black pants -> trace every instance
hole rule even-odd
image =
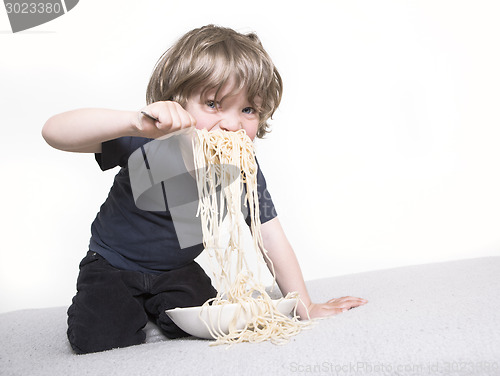
[[[216,296],[216,292],[204,270],[194,261],[186,266],[157,275],[116,269],[97,253],[89,252],[80,264],[80,272],[77,282],[77,292],[68,311],[68,340],[76,353],[89,353],[144,343],[145,337],[144,327],[149,319],[156,323],[163,331],[168,338],[176,338],[188,335],[173,323],[164,310],[179,307],[200,306],[208,299]]]

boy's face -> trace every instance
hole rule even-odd
[[[216,89],[210,90],[201,98],[202,89],[197,90],[189,97],[185,106],[185,110],[191,114],[196,120],[196,129],[206,129],[209,131],[220,129],[228,131],[237,131],[241,129],[245,130],[250,139],[254,140],[257,133],[260,118],[259,117],[258,109],[254,108],[248,100],[246,89],[241,90],[235,93],[231,93],[232,89],[232,84],[226,84],[221,89],[218,95],[220,102],[216,103],[214,101]],[[257,104],[260,105],[257,99]]]

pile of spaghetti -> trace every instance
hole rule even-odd
[[[267,259],[274,277],[274,268],[264,248],[261,234],[257,185],[257,164],[255,158],[254,144],[243,130],[235,132],[197,130],[193,143],[196,177],[199,199],[198,214],[201,218],[204,248],[208,254],[218,295],[203,305],[202,311],[214,305],[237,304],[238,308],[229,329],[229,333],[223,333],[219,327],[203,320],[211,334],[216,340],[212,345],[246,342],[258,342],[269,340],[277,344],[285,343],[309,323],[299,321],[296,313],[297,303],[291,317],[284,315],[278,311],[275,304],[260,281],[260,268],[256,278],[249,267],[246,259],[243,238],[246,224],[242,214],[242,205],[247,205],[254,248],[260,263],[265,264],[264,255]],[[244,328],[239,330],[234,327],[239,314],[243,311],[251,316]],[[229,229],[229,242],[221,242],[221,232],[224,220]],[[294,298],[299,301],[297,293],[290,293],[283,299]]]

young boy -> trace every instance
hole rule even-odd
[[[280,103],[282,92],[281,77],[255,34],[244,35],[230,29],[210,25],[188,32],[158,60],[147,89],[147,106],[140,111],[119,111],[100,109],[80,109],[52,116],[44,125],[42,135],[50,145],[60,150],[93,153],[102,171],[120,165],[109,195],[92,224],[89,251],[81,263],[76,295],[68,311],[68,338],[76,353],[86,353],[139,344],[145,340],[144,328],[149,318],[157,323],[168,338],[187,336],[165,315],[165,310],[176,307],[199,306],[217,294],[204,270],[193,260],[203,251],[202,243],[181,250],[169,211],[147,211],[137,208],[132,195],[128,165],[129,155],[149,141],[185,128],[234,131],[244,129],[250,138],[263,137],[268,130],[267,122]],[[339,313],[366,303],[364,299],[352,297],[334,299],[322,304],[311,303],[298,262],[278,219],[263,176],[259,170],[258,177],[263,243],[274,266],[276,279],[282,294],[297,290],[306,307],[298,305],[298,313],[302,319],[322,317]]]

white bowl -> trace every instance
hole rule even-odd
[[[229,325],[235,315],[238,304],[228,304],[224,305],[210,305],[202,309],[202,306],[171,309],[166,311],[167,314],[177,326],[187,333],[198,338],[211,339],[215,339],[211,334],[205,322],[212,328],[216,329],[220,328],[220,331],[226,335],[229,331]],[[296,297],[291,299],[284,299],[272,300],[280,314],[288,315],[293,309],[297,301]],[[244,309],[240,310],[236,325],[237,330],[243,329],[250,315]],[[218,322],[220,316],[220,323]]]

